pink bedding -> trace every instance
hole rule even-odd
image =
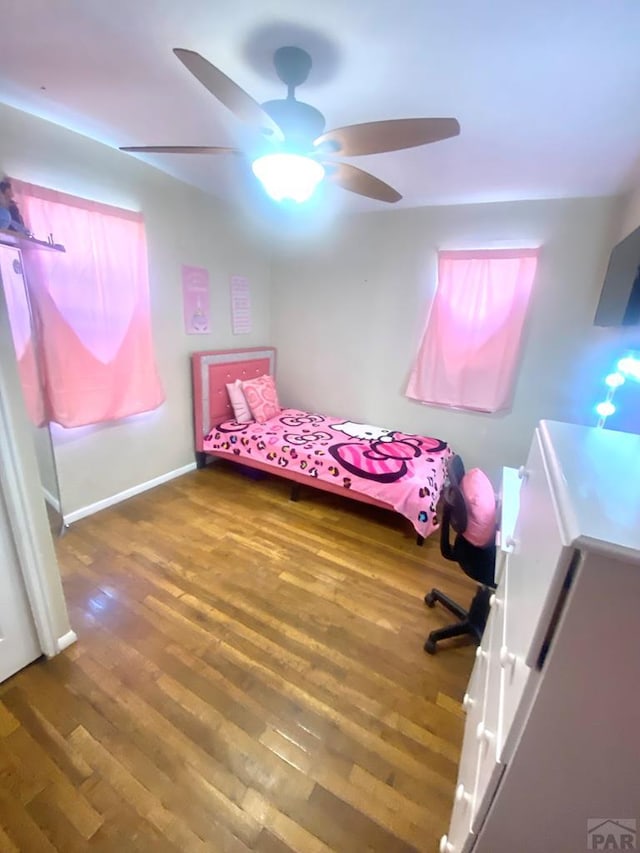
[[[436,527],[435,510],[444,481],[447,459],[453,454],[447,444],[439,439],[409,434],[286,408],[276,417],[263,424],[227,421],[214,428],[204,439],[203,450],[209,453],[231,454],[250,466],[253,460],[273,466],[275,472],[301,474],[383,502],[410,520],[418,534],[426,538]]]

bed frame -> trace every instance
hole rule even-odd
[[[207,455],[203,448],[203,439],[211,429],[221,423],[233,419],[234,415],[226,389],[226,384],[267,374],[275,376],[276,358],[276,349],[271,347],[256,347],[245,349],[220,350],[196,352],[191,355],[194,404],[194,442],[197,468],[203,468],[206,464]]]
[[[241,462],[231,453],[216,451],[212,453],[204,452],[203,439],[212,428],[225,421],[233,419],[234,414],[230,404],[226,388],[227,383],[267,374],[275,376],[276,350],[272,347],[257,347],[253,348],[194,352],[191,356],[194,402],[194,442],[197,468],[202,468],[206,466],[208,456],[227,459],[237,466],[262,471],[292,482],[291,500],[298,501],[300,485],[327,492],[397,513],[391,505],[368,496],[350,492],[341,487],[320,481],[296,472],[288,472],[257,460],[249,461],[243,458]],[[423,543],[423,537],[417,536],[418,545]]]

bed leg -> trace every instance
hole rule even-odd
[[[423,536],[419,534],[417,534],[416,539],[416,544],[419,546],[423,546],[425,540]]]
[[[202,451],[196,451],[196,465],[197,469],[203,469],[206,465],[206,460],[207,454]]]
[[[300,490],[300,483],[293,483],[291,489],[290,500],[296,502],[299,500]]]

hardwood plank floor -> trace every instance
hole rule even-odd
[[[426,633],[451,619],[443,610],[425,608],[423,594],[435,584],[465,603],[474,587],[455,566],[440,559],[436,535],[417,548],[413,533],[396,515],[305,489],[299,503],[288,501],[288,484],[272,478],[254,482],[223,463],[186,476],[73,525],[56,545],[72,622],[80,641],[54,660],[37,662],[0,686],[0,851],[223,851],[227,853],[342,853],[434,851],[449,822],[464,721],[460,703],[473,662],[473,647],[455,644],[431,658],[422,651]]]

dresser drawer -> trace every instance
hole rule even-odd
[[[500,547],[500,543],[497,543],[498,545],[496,552],[495,574],[494,575],[496,585],[500,584],[504,575],[504,571],[506,566],[507,554],[503,547]]]
[[[488,636],[488,648],[487,675],[483,716],[475,731],[478,753],[477,766],[473,802],[472,831],[477,832],[488,809],[502,771],[502,766],[497,762],[501,752],[502,738],[503,670],[501,665],[500,654],[503,647],[506,615],[505,608],[504,590],[502,584],[492,599],[492,606],[486,632]]]
[[[538,652],[532,648],[532,642],[540,626],[552,579],[558,572],[560,564],[569,560],[570,550],[563,542],[539,439],[537,432],[523,474],[523,480],[519,495],[520,507],[514,533],[514,542],[503,566],[501,583],[507,575],[508,597],[504,641],[508,654],[514,656],[519,661],[529,659]]]
[[[465,853],[470,849],[472,837],[471,830],[472,811],[469,796],[462,782],[458,782],[456,789],[449,833],[441,840],[440,849],[448,853]]]
[[[531,670],[522,654],[515,653],[513,640],[507,629],[511,609],[513,605],[511,594],[510,558],[507,558],[502,584],[506,605],[505,632],[500,652],[501,676],[501,728],[500,753],[509,737],[512,724],[526,687],[527,682],[531,675]]]
[[[501,652],[504,647],[507,602],[505,586],[503,582],[492,596],[490,617],[487,624],[488,637],[488,652],[487,681],[483,721],[488,729],[496,734],[496,745],[499,753],[502,724],[502,679]]]
[[[473,800],[479,755],[479,743],[476,736],[476,731],[483,718],[485,703],[489,655],[488,644],[489,640],[486,630],[481,644],[476,651],[476,659],[467,690],[463,701],[463,705],[467,714],[465,725],[463,744],[453,809],[450,824],[450,829],[443,846],[447,853],[464,853],[468,848],[473,810]]]

